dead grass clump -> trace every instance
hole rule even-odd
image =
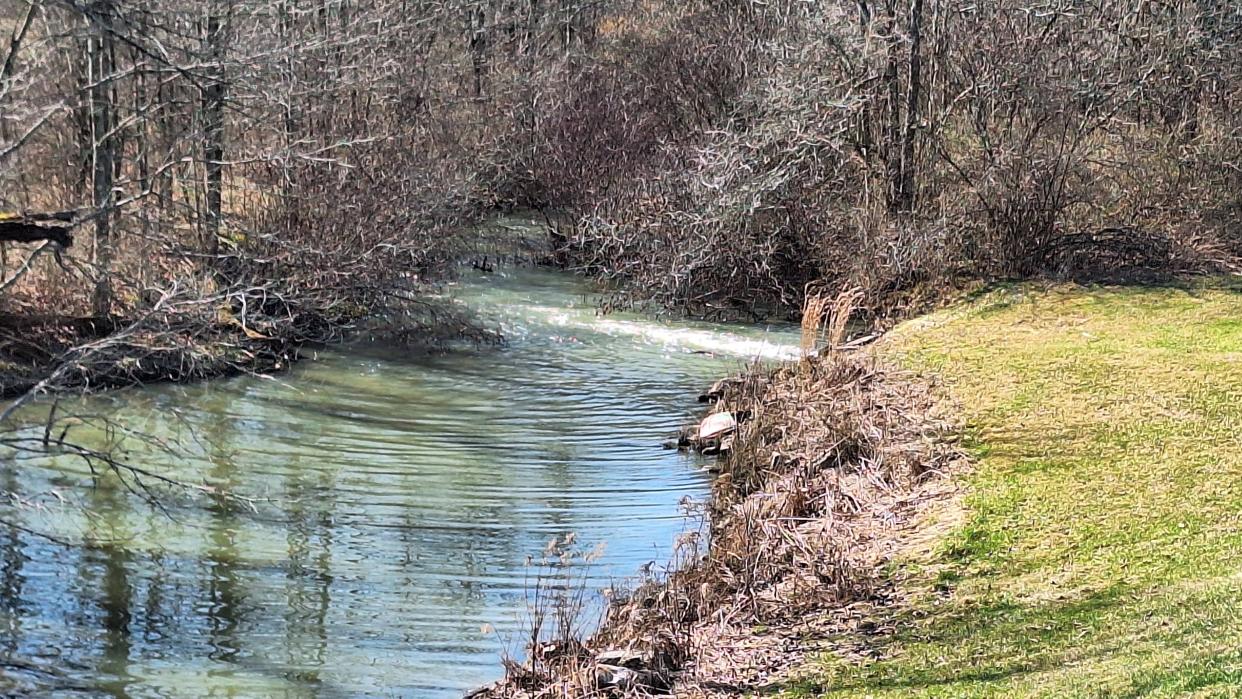
[[[927,473],[937,471],[955,454],[936,438],[952,427],[939,416],[928,384],[883,368],[868,359],[842,356],[810,358],[797,367],[780,368],[768,374],[761,391],[745,399],[754,417],[743,425],[734,449],[722,463],[722,483],[716,494],[713,550],[719,577],[745,593],[757,618],[796,611],[799,604],[849,601],[867,593],[868,557],[864,544],[896,514],[891,511],[897,494],[914,491]],[[810,589],[816,594],[791,596],[782,593],[791,589]]]
[[[581,646],[591,657],[574,656],[552,682],[537,687],[517,676],[486,692],[493,697],[633,696],[661,692],[672,683],[680,693],[723,681],[746,682],[738,656],[721,650],[721,638],[754,650],[747,657],[767,656],[762,673],[772,672],[773,642],[755,642],[753,628],[789,625],[873,596],[880,587],[879,565],[886,559],[896,525],[910,520],[927,493],[921,485],[959,456],[946,437],[955,427],[939,410],[931,385],[913,376],[883,367],[871,358],[836,352],[778,368],[757,367],[725,388],[715,410],[750,410],[753,417],[742,425],[732,451],[722,460],[712,502],[710,547],[701,554],[697,536],[679,546],[679,562],[670,574],[642,586],[610,607],[600,630]],[[626,659],[629,683],[615,681],[615,658]]]
[[[865,292],[859,288],[848,288],[841,291],[832,299],[817,293],[807,293],[801,316],[801,357],[806,358],[821,352],[832,352],[843,347],[849,328],[851,319],[865,297]]]

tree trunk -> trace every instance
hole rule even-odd
[[[886,61],[884,82],[888,92],[887,99],[888,115],[884,145],[887,180],[887,201],[890,211],[897,211],[901,210],[902,153],[900,144],[902,133],[902,102],[901,97],[899,43],[898,25],[895,8],[890,0],[886,5],[885,29]]]
[[[487,68],[488,35],[487,16],[484,6],[480,5],[467,9],[467,24],[469,35],[469,45],[471,57],[474,97],[479,98],[483,97],[485,75]]]
[[[224,114],[225,84],[223,63],[224,59],[225,24],[221,19],[219,8],[213,6],[209,11],[206,26],[206,39],[209,65],[207,71],[210,80],[203,89],[204,157],[206,176],[206,204],[204,234],[206,252],[215,260],[219,253],[219,241],[222,216],[222,178],[224,151]]]
[[[909,21],[910,50],[909,59],[909,75],[906,93],[905,127],[902,136],[901,151],[900,180],[898,184],[898,206],[901,211],[908,212],[913,210],[915,201],[916,181],[915,141],[920,123],[920,106],[922,86],[922,63],[921,58],[922,28],[924,0],[913,0]]]
[[[88,42],[89,93],[91,120],[93,201],[95,208],[95,255],[96,279],[92,297],[93,314],[99,317],[110,316],[112,303],[111,268],[113,253],[113,194],[116,159],[114,125],[114,99],[111,78],[114,72],[115,54],[113,37],[111,32],[114,7],[111,0],[100,0],[91,10],[93,21]]]

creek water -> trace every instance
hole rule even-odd
[[[500,675],[499,657],[518,642],[532,569],[548,541],[572,532],[581,547],[603,546],[599,559],[575,572],[591,592],[667,559],[686,523],[680,502],[705,497],[709,484],[700,462],[659,446],[699,409],[694,397],[705,384],[759,356],[788,356],[798,345],[794,330],[664,321],[633,315],[600,315],[585,283],[565,274],[529,269],[510,269],[460,282],[450,292],[504,329],[507,346],[427,356],[365,344],[326,352],[274,380],[246,377],[188,386],[160,386],[93,396],[64,410],[106,415],[169,446],[81,428],[77,437],[122,443],[128,459],[158,473],[256,498],[253,507],[209,494],[193,497],[162,489],[162,507],[153,507],[112,476],[95,480],[79,458],[11,460],[0,474],[0,490],[29,494],[25,504],[0,504],[0,695],[152,697],[455,697]],[[62,546],[25,529],[96,546]]]

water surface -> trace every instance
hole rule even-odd
[[[592,591],[667,558],[684,522],[680,502],[705,496],[708,480],[695,460],[661,449],[660,443],[699,409],[693,398],[704,384],[760,354],[784,355],[797,343],[791,331],[666,322],[630,315],[599,316],[583,282],[555,272],[512,269],[459,284],[451,292],[503,327],[508,346],[427,357],[394,348],[364,346],[324,353],[276,379],[248,378],[119,392],[82,401],[69,409],[107,414],[170,445],[167,453],[137,439],[124,440],[130,459],[155,471],[257,498],[253,508],[218,496],[161,496],[165,509],[153,508],[112,477],[92,481],[80,460],[7,461],[0,489],[29,495],[23,507],[3,509],[5,520],[76,542],[93,538],[99,547],[65,547],[0,523],[0,694],[42,696],[193,697],[454,697],[499,675],[498,659],[520,630],[531,568],[549,540],[573,532],[583,547],[604,546],[599,562],[580,571]]]

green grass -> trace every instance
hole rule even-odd
[[[1242,284],[1221,281],[1187,288],[1109,289],[1008,287],[981,295],[962,306],[905,324],[880,349],[907,366],[941,377],[968,424],[968,446],[976,466],[963,480],[965,521],[942,539],[931,560],[908,561],[903,577],[911,602],[896,612],[897,634],[880,642],[879,660],[848,661],[830,654],[817,660],[785,694],[792,697],[1028,697],[1242,696]]]

